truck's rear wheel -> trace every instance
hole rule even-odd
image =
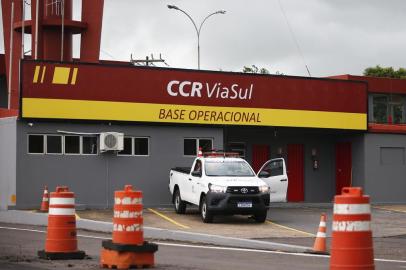
[[[254,215],[254,218],[256,222],[260,223],[264,223],[266,221],[267,215],[267,210],[261,212],[259,212]]]
[[[208,210],[206,197],[204,195],[201,199],[200,204],[200,212],[202,220],[205,223],[212,223],[213,221],[213,214]]]
[[[174,197],[174,202],[175,212],[179,214],[184,214],[186,210],[186,202],[181,199],[180,193],[179,189],[176,189]]]

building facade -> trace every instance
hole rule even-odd
[[[402,80],[345,75],[328,78],[316,78],[144,67],[135,67],[131,63],[98,61],[101,21],[103,1],[95,0],[91,5],[82,7],[82,22],[72,21],[70,13],[65,16],[66,38],[57,39],[59,28],[47,27],[61,20],[60,13],[52,13],[47,6],[40,6],[39,20],[27,21],[25,32],[40,37],[31,57],[21,57],[18,52],[19,46],[10,52],[10,15],[8,3],[2,4],[6,54],[0,60],[0,208],[36,209],[41,201],[43,189],[46,184],[53,191],[57,185],[66,185],[75,192],[77,204],[90,208],[110,208],[113,204],[113,192],[129,183],[144,192],[144,205],[149,206],[166,206],[172,202],[168,189],[170,168],[190,166],[200,146],[203,150],[220,149],[237,152],[257,170],[270,158],[284,157],[287,161],[289,182],[287,200],[291,202],[330,202],[343,186],[362,186],[375,202],[406,202],[406,166],[405,162],[406,130],[405,126],[406,82]],[[123,149],[119,151],[105,151],[103,145],[107,132],[123,133]],[[71,53],[63,53],[58,46],[70,52],[72,34],[82,34],[81,59],[72,59]],[[21,17],[16,16],[13,28],[15,45],[21,38]],[[33,0],[32,8],[42,3]],[[65,5],[71,5],[71,1],[66,0]]]

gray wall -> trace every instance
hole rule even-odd
[[[406,202],[406,166],[405,162],[406,140],[406,136],[399,134],[365,134],[365,193],[371,196],[371,200],[374,202]]]
[[[11,196],[16,194],[16,117],[10,118],[0,118],[0,209],[6,209],[10,206],[14,205]]]
[[[277,148],[282,147],[283,151],[283,157],[287,160],[287,144],[304,144],[304,181],[305,189],[304,196],[306,202],[328,202],[332,201],[335,191],[335,159],[334,148],[335,142],[342,138],[339,134],[326,130],[294,129],[283,128],[249,127],[240,128],[236,127],[227,128],[225,135],[227,142],[239,141],[243,141],[247,142],[247,151],[246,158],[248,162],[251,162],[252,154],[252,144],[269,144],[271,151],[271,158],[277,158]],[[319,164],[319,169],[313,170],[313,162],[311,154],[311,149],[316,147]]]
[[[75,194],[77,204],[82,204],[86,207],[99,208],[112,207],[114,190],[122,190],[125,184],[132,184],[138,189],[143,191],[145,206],[162,206],[170,204],[170,195],[168,190],[169,174],[170,168],[177,166],[190,166],[194,158],[183,156],[183,137],[214,138],[214,148],[223,148],[223,133],[221,128],[191,126],[187,127],[173,126],[153,126],[130,124],[102,124],[90,123],[84,124],[56,122],[34,122],[30,127],[27,122],[20,121],[18,125],[17,176],[17,208],[28,208],[39,207],[42,198],[43,186],[48,185],[51,191],[58,185],[67,185]],[[95,156],[71,155],[39,155],[27,154],[27,134],[34,133],[44,134],[57,133],[58,130],[95,133],[106,131],[122,132],[127,136],[145,136],[150,137],[150,157],[125,157],[109,152]]]

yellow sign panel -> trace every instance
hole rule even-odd
[[[276,109],[201,106],[185,105],[161,104],[96,101],[29,98],[23,98],[23,117],[36,118],[74,119],[97,120],[106,120],[129,121],[152,122],[182,123],[205,124],[234,125],[271,126],[301,127],[363,130],[367,129],[366,114],[357,113],[334,112]]]

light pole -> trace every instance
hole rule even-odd
[[[225,10],[221,10],[211,13],[205,17],[198,28],[195,22],[189,14],[183,10],[178,7],[174,5],[167,5],[168,8],[177,10],[183,13],[190,19],[193,24],[196,31],[198,44],[198,68],[200,71],[200,35],[202,27],[206,20],[210,17],[217,14],[225,14],[226,12]]]

